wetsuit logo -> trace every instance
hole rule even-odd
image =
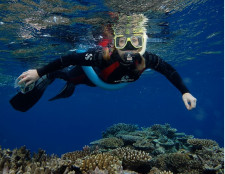
[[[85,60],[92,60],[93,56],[91,53],[87,53],[85,56]]]
[[[122,82],[126,82],[129,81],[129,76],[125,75],[127,76],[123,76],[121,79]]]

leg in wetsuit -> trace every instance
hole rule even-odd
[[[95,86],[88,78],[81,67],[79,66],[73,66],[71,69],[71,67],[48,74],[47,75],[48,79],[53,80],[56,78],[62,79],[68,82],[66,84],[60,93],[56,96],[50,99],[49,101],[52,101],[56,99],[65,98],[70,97],[73,93],[75,89],[75,85],[84,84],[93,87]]]

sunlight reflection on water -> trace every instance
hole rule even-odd
[[[221,54],[221,51],[211,51],[206,48],[202,51],[196,54],[197,50],[202,50],[202,46],[206,39],[213,39],[221,36],[222,31],[213,32],[193,43],[193,39],[197,37],[201,37],[208,26],[203,24],[209,19],[203,17],[200,10],[201,19],[187,20],[192,10],[198,10],[198,7],[206,2],[206,0],[200,0],[190,1],[186,0],[180,1],[176,0],[171,1],[165,0],[158,1],[154,0],[150,1],[142,0],[138,4],[132,0],[127,1],[123,0],[118,3],[118,0],[102,1],[94,1],[83,3],[81,1],[51,0],[32,1],[24,0],[20,1],[12,0],[0,4],[1,13],[0,24],[0,32],[1,52],[5,52],[4,56],[8,58],[1,60],[8,64],[8,61],[15,62],[15,65],[22,65],[26,60],[28,65],[39,66],[66,53],[70,50],[76,49],[82,46],[93,47],[99,39],[99,37],[102,33],[102,26],[114,22],[110,19],[109,10],[127,13],[135,12],[139,13],[143,13],[147,16],[149,20],[147,24],[147,33],[149,37],[147,50],[157,54],[162,57],[167,61],[172,61],[179,63],[187,60],[189,61],[194,59],[201,54]],[[0,72],[4,75],[6,71],[2,63],[0,66]],[[216,9],[212,9],[207,13],[212,13],[215,19],[216,13]],[[223,44],[218,39],[210,44]],[[179,18],[173,18],[177,13],[181,14]],[[201,24],[205,27],[199,31]],[[181,12],[186,10],[186,13]],[[122,6],[117,4],[123,4]]]

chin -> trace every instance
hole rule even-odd
[[[123,51],[118,49],[118,52],[122,54],[129,52],[135,53],[139,53],[140,50],[139,49],[137,50],[129,50]]]

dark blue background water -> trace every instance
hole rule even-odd
[[[197,6],[188,8],[171,16],[167,20],[175,25],[171,27],[178,28],[182,25],[186,29],[192,31],[192,29],[185,25],[195,18],[207,18],[207,22],[200,23],[195,29],[197,31],[204,31],[200,35],[190,38],[182,38],[189,43],[193,43],[193,47],[186,47],[185,42],[175,45],[178,54],[180,50],[184,49],[197,58],[192,60],[181,61],[180,64],[175,61],[170,61],[180,74],[193,95],[198,99],[197,104],[197,108],[191,111],[186,110],[178,90],[171,85],[165,77],[155,72],[143,75],[140,80],[118,91],[106,91],[99,88],[92,88],[81,85],[77,87],[73,96],[67,99],[50,102],[46,101],[56,94],[63,86],[65,82],[58,80],[46,90],[45,94],[38,103],[29,111],[25,113],[21,113],[13,110],[8,101],[16,92],[12,86],[4,86],[0,87],[0,145],[4,148],[13,148],[25,145],[34,152],[40,147],[50,153],[60,154],[80,149],[84,146],[97,139],[101,138],[101,133],[108,127],[117,123],[126,123],[137,124],[141,127],[148,127],[154,124],[163,124],[168,123],[180,132],[193,135],[197,138],[204,138],[216,140],[222,146],[224,146],[223,141],[224,133],[223,129],[224,123],[224,74],[223,37],[223,2],[214,0]],[[14,63],[13,61],[6,65],[9,71],[17,72],[18,75],[25,70],[24,67],[13,67]],[[215,37],[204,39],[215,32],[220,32]],[[205,40],[195,48],[194,42]],[[185,16],[185,20],[178,22],[181,16]],[[4,57],[4,53],[0,53],[0,57]],[[218,41],[220,44],[210,44]],[[175,55],[179,59],[179,54]]]

